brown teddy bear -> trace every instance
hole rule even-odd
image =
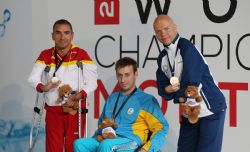
[[[116,136],[115,130],[118,126],[115,122],[113,118],[109,119],[105,117],[104,117],[101,124],[98,126],[98,130],[96,131],[97,139],[100,142],[105,139],[110,138],[115,138]]]
[[[185,91],[185,95],[187,99],[185,103],[185,99],[181,97],[180,98],[179,100],[181,104],[182,107],[183,105],[183,113],[188,116],[188,119],[191,124],[195,124],[198,121],[201,107],[200,104],[200,103],[203,99],[202,100],[202,96],[199,95],[198,91],[198,87],[194,86],[188,86]]]
[[[62,102],[70,96],[70,95],[75,93],[70,86],[71,85],[65,84],[61,86],[58,89],[58,97],[57,102],[60,102],[58,103]],[[75,103],[73,106],[69,106],[67,103],[67,102],[63,103],[62,106],[63,112],[70,113],[68,114],[75,115],[77,113],[78,105],[80,103],[76,102]]]

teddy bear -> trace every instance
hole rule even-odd
[[[198,91],[198,87],[192,85],[187,87],[185,91],[185,98],[181,97],[180,96],[179,101],[181,105],[183,108],[183,113],[188,116],[188,120],[191,124],[195,124],[198,121],[201,107],[200,104],[200,103],[203,99],[202,100],[202,96],[200,96]],[[186,98],[186,103],[185,101]]]
[[[58,89],[58,95],[57,102],[61,103],[62,102],[66,100],[70,95],[75,93],[70,86],[71,85],[65,84],[61,86]],[[72,115],[75,115],[77,113],[78,105],[80,103],[76,102],[75,102],[73,106],[69,106],[67,103],[68,102],[63,103],[62,106],[63,112],[68,113]]]
[[[101,142],[103,140],[109,138],[115,138],[116,136],[115,129],[119,126],[114,122],[116,121],[112,118],[108,119],[109,118],[104,117],[102,120],[101,124],[98,126],[98,130],[96,132],[97,138],[96,136],[97,140],[97,141]]]

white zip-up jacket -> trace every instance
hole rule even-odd
[[[55,72],[55,75],[61,82],[60,86],[64,84],[69,84],[74,91],[80,91],[83,96],[86,97],[93,91],[97,88],[97,67],[91,59],[85,50],[82,49],[73,45],[72,46],[65,58],[63,60],[61,65],[56,72],[55,71],[56,68],[54,52],[55,51],[54,47],[46,50],[42,51],[37,59],[30,75],[28,81],[32,87],[36,89],[39,92],[41,92],[41,86],[46,84],[42,79],[42,76],[46,67],[50,69],[47,75],[47,82],[50,82],[53,76],[54,72]],[[58,97],[58,88],[54,88],[49,91],[45,93],[47,97],[46,103],[50,106],[61,106],[62,103],[59,103],[56,101]],[[77,64],[78,62],[82,63],[82,70]],[[57,53],[57,57],[59,60],[59,64],[62,59]],[[79,71],[80,69],[80,73],[78,73]]]

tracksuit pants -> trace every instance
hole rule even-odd
[[[78,112],[76,115],[72,115],[65,113],[62,112],[62,107],[60,106],[51,106],[45,105],[46,113],[45,121],[46,129],[46,152],[73,152],[73,144],[74,140],[78,139]],[[82,135],[81,133],[82,138],[84,136],[85,120],[85,114],[82,114],[81,121],[82,122],[81,129]]]
[[[90,137],[88,138],[83,138],[79,139],[74,142],[74,152],[134,152],[138,147],[136,142],[131,140],[132,139],[117,137],[113,139],[106,139],[100,142],[97,141],[95,137]]]
[[[182,116],[182,119],[180,129],[178,144],[178,148],[177,152],[221,152],[222,141],[223,137],[224,123],[226,110],[204,117],[200,118],[198,122],[195,124],[190,124],[187,118],[186,118]]]

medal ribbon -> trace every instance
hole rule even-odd
[[[166,53],[168,61],[169,66],[171,73],[172,78],[173,77],[175,72],[174,73],[175,69],[175,59],[177,55],[178,51],[178,43],[177,45],[174,59],[173,66],[171,64],[169,59],[168,52]]]
[[[135,88],[129,95],[122,104],[121,106],[118,110],[116,114],[115,113],[117,106],[120,96],[120,92],[117,98],[113,112],[113,118],[115,119],[123,108],[124,106],[132,95],[136,92],[137,88]]]
[[[56,48],[54,51],[55,63],[56,65],[55,70],[53,74],[53,76],[54,78],[57,71],[60,67],[64,61],[70,51],[70,49],[68,52],[62,59],[58,64],[58,59],[57,55],[58,55]]]

